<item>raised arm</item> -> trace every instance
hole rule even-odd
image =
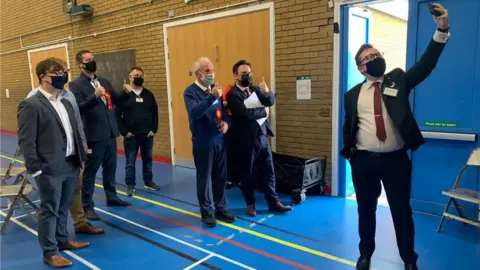
[[[184,93],[184,100],[187,111],[191,119],[195,120],[200,118],[203,117],[208,110],[211,105],[215,102],[216,98],[215,96],[211,94],[199,101],[198,102],[194,95],[191,91],[187,90]]]
[[[86,113],[88,110],[97,104],[98,100],[97,95],[96,97],[95,92],[87,96],[84,95],[83,91],[83,87],[80,83],[79,81],[71,81],[69,87],[70,85],[70,90],[74,95],[78,106],[81,113],[82,114]]]
[[[41,161],[38,155],[36,142],[37,140],[37,131],[39,118],[38,114],[36,110],[32,105],[28,103],[28,100],[22,100],[18,106],[17,112],[18,128],[18,142],[21,154],[23,153],[25,160],[25,165],[27,169],[28,173],[32,174],[32,176],[39,176],[42,172],[42,168]]]

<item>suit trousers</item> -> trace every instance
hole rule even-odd
[[[92,142],[88,142],[89,149],[91,149],[91,153],[87,154],[87,159],[85,169],[83,174],[82,197],[82,202],[84,210],[93,210],[94,208],[93,196],[95,189],[95,178],[101,164],[102,167],[103,184],[107,199],[107,201],[114,201],[118,199],[116,192],[116,183],[115,176],[117,164],[117,143],[115,137],[107,140]]]
[[[201,215],[204,216],[213,216],[214,212],[211,205],[210,190],[212,189],[215,211],[221,211],[226,210],[226,205],[225,192],[227,180],[226,155],[225,145],[221,143],[210,147],[193,147],[193,154],[196,170],[197,190],[197,197],[199,202]]]
[[[239,179],[241,183],[242,192],[247,205],[255,204],[255,194],[254,196],[255,181],[260,181],[260,186],[264,193],[265,200],[268,202],[269,206],[273,206],[278,201],[278,197],[275,186],[275,175],[274,171],[273,158],[269,142],[265,135],[260,135],[250,147],[238,148]]]
[[[394,225],[399,252],[401,257],[405,263],[415,263],[418,257],[414,250],[414,238],[415,234],[414,225],[410,203],[412,165],[406,150],[400,150],[390,153],[373,153],[366,151],[359,151],[351,158],[352,178],[355,190],[358,207],[359,221],[358,227],[359,231],[360,239],[359,247],[361,255],[369,258],[373,255],[375,248],[376,216],[377,201],[381,194],[381,183],[383,183],[390,209]]]
[[[82,204],[82,199],[81,195],[82,187],[83,176],[84,175],[80,174],[75,192],[70,210],[70,214],[71,214],[73,220],[73,224],[74,228],[80,228],[88,224],[88,221],[84,212]]]
[[[64,245],[68,243],[69,238],[67,230],[68,211],[72,204],[72,200],[74,196],[75,190],[78,184],[79,170],[79,165],[72,161],[69,165],[70,169],[68,173],[60,175],[50,175],[43,173],[35,178],[39,190],[41,203],[38,215],[38,239],[43,252],[44,257],[50,257],[59,254],[58,246]]]

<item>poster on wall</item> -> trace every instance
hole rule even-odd
[[[311,76],[298,76],[296,82],[297,99],[300,100],[304,100],[311,99]]]

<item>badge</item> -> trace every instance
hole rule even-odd
[[[395,97],[396,97],[398,93],[398,89],[397,89],[386,87],[384,91],[384,95]]]
[[[143,102],[143,98],[136,98],[136,102]]]

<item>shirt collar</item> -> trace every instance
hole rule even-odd
[[[249,91],[249,87],[243,87],[241,86],[237,83],[236,85],[240,90],[244,92],[244,91],[248,89]]]
[[[197,80],[196,79],[195,84],[202,89],[203,92],[204,90],[204,93],[207,89],[208,88],[203,85]]]
[[[373,83],[378,82],[379,82],[381,86],[384,80],[384,76],[383,76],[374,81],[366,79],[368,80],[365,83],[367,87],[368,90],[373,84]]]
[[[98,75],[94,74],[94,78],[93,79],[88,76],[83,72],[80,72],[81,76],[82,76],[88,80],[89,81],[93,81],[99,78],[96,76]]]
[[[39,90],[48,100],[54,101],[58,101],[58,99],[62,96],[60,95],[59,95],[56,97],[49,93],[44,90],[40,87]]]

